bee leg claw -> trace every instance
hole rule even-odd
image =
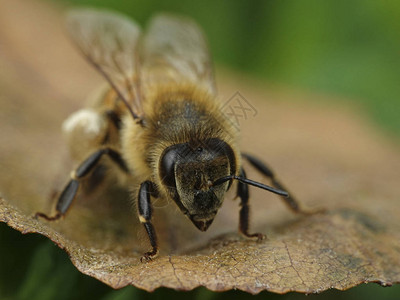
[[[145,253],[140,259],[141,263],[147,263],[151,261],[158,255],[158,251],[153,249],[154,250]]]
[[[143,255],[140,259],[141,263],[147,263],[151,261],[152,259],[147,253]]]
[[[255,234],[244,233],[244,234],[247,238],[251,238],[256,240],[256,242],[260,242],[268,237],[265,236],[267,235],[265,235],[261,233],[253,233]]]
[[[55,221],[61,218],[62,216],[62,214],[61,213],[57,213],[54,217],[53,215],[52,217],[40,212],[36,212],[38,213],[35,213],[34,217],[37,221],[37,219],[42,218],[48,221]]]
[[[259,233],[257,233],[255,234],[257,238],[257,242],[261,242],[262,240],[266,239],[266,235]]]

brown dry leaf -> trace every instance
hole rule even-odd
[[[162,207],[155,202],[155,225],[161,240],[161,256],[151,263],[141,264],[138,259],[149,246],[146,236],[139,225],[127,192],[114,189],[105,194],[77,200],[66,219],[55,224],[31,218],[36,211],[50,211],[52,203],[49,197],[54,187],[62,188],[73,166],[65,160],[66,153],[59,127],[69,113],[82,106],[82,99],[102,81],[69,44],[62,31],[60,15],[39,2],[2,0],[0,14],[0,120],[1,124],[0,161],[0,220],[23,233],[37,233],[47,236],[68,253],[74,265],[82,272],[98,279],[115,288],[132,285],[151,291],[161,286],[184,290],[202,286],[218,291],[237,289],[255,293],[265,290],[281,293],[292,291],[310,293],[323,291],[330,288],[346,289],[364,282],[377,282],[385,286],[400,282],[400,213],[398,184],[400,168],[399,148],[369,126],[351,110],[326,105],[329,101],[322,105],[316,101],[303,101],[302,96],[270,91],[243,83],[243,78],[228,76],[220,83],[221,99],[227,99],[238,90],[257,109],[257,115],[242,122],[243,148],[263,158],[276,169],[279,176],[307,208],[325,207],[327,212],[304,217],[293,215],[275,195],[252,190],[252,229],[267,233],[268,239],[259,243],[242,238],[237,232],[238,216],[238,201],[231,201],[233,193],[228,196],[214,223],[207,233],[199,232],[172,204]],[[248,171],[250,179],[262,180],[258,174]]]

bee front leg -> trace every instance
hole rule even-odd
[[[256,233],[250,234],[249,231],[249,192],[248,185],[244,183],[240,182],[238,182],[237,191],[237,196],[240,198],[241,202],[240,204],[241,208],[239,214],[239,231],[247,237],[252,238],[256,237],[258,242],[264,239],[265,239],[265,235],[261,233]],[[246,178],[246,174],[242,168],[240,172],[240,177],[245,178]]]
[[[146,231],[148,235],[152,249],[152,250],[145,253],[141,259],[141,262],[146,262],[150,261],[157,256],[158,252],[158,246],[156,233],[153,224],[151,223],[152,213],[151,199],[151,195],[157,197],[157,192],[154,187],[154,183],[150,181],[146,181],[141,184],[139,191],[138,198],[138,205],[139,221],[143,224]]]
[[[116,151],[110,148],[104,148],[95,152],[91,155],[75,170],[71,174],[71,178],[69,182],[59,197],[56,207],[56,214],[53,216],[49,216],[43,213],[39,212],[35,214],[35,218],[41,217],[49,221],[54,221],[59,219],[66,214],[77,194],[80,185],[80,181],[93,170],[100,160],[103,155],[108,155],[124,172],[129,173],[128,169],[125,163],[120,154]]]
[[[276,179],[274,174],[272,170],[263,163],[263,162],[251,155],[242,153],[242,157],[243,157],[256,169],[265,176],[270,179],[273,186],[281,190],[287,191],[287,189]],[[308,212],[301,209],[298,202],[293,196],[289,195],[289,197],[281,197],[289,208],[294,212],[297,213],[305,214],[309,214]]]

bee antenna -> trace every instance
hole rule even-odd
[[[268,191],[279,195],[287,198],[290,195],[285,191],[281,190],[249,179],[234,175],[227,175],[229,176],[222,177],[216,180],[212,185],[212,186],[216,186],[222,184],[227,181],[235,179],[236,180],[245,184],[254,186]]]

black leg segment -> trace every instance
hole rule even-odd
[[[92,154],[84,161],[80,164],[76,170],[72,172],[71,179],[60,195],[57,202],[56,208],[56,212],[55,216],[49,216],[43,213],[37,212],[34,217],[41,217],[49,221],[57,220],[64,216],[68,210],[76,196],[80,185],[80,181],[94,169],[97,165],[103,155],[107,155],[124,171],[128,174],[128,169],[120,154],[116,151],[112,149],[108,148],[104,148],[97,151]]]
[[[138,206],[139,220],[144,226],[149,238],[152,250],[145,253],[141,260],[142,262],[146,262],[150,261],[157,256],[158,252],[158,246],[156,233],[153,224],[151,223],[152,213],[151,196],[157,196],[157,193],[154,187],[154,184],[150,181],[146,181],[141,184],[139,191],[138,198]]]
[[[239,231],[247,237],[257,237],[257,240],[261,240],[265,238],[265,235],[264,235],[260,233],[256,233],[250,234],[249,231],[249,192],[248,185],[244,183],[239,181],[238,183],[237,190],[237,195],[240,199],[241,201],[240,206],[241,206],[239,214]],[[240,172],[240,177],[245,178],[246,178],[246,174],[242,168]]]
[[[88,157],[76,170],[75,174],[76,178],[80,178],[85,176],[91,171],[92,171],[94,166],[96,166],[100,159],[104,154],[107,154],[124,172],[128,173],[128,169],[125,162],[122,158],[120,154],[116,151],[110,148],[104,148],[95,152]]]
[[[287,189],[276,179],[274,174],[270,168],[260,160],[248,154],[243,154],[242,152],[242,157],[246,159],[252,166],[265,176],[269,178],[271,180],[271,184],[275,187],[281,190],[287,191]],[[296,199],[289,194],[289,197],[282,197],[288,207],[293,211],[297,213],[305,213],[300,208],[298,203]]]

